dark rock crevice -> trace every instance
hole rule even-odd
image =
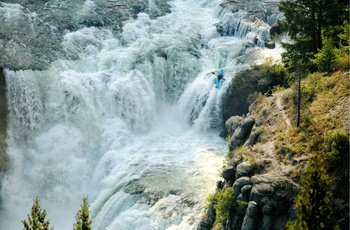
[[[0,67],[0,172],[6,171],[10,166],[9,158],[6,152],[6,146],[7,132],[7,121],[8,111],[6,95],[6,82],[5,77],[3,73],[3,71]]]

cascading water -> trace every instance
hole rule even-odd
[[[217,32],[215,25],[220,19],[225,20],[231,16],[222,13],[218,0],[173,0],[171,4],[171,13],[153,20],[146,14],[140,13],[137,19],[124,24],[122,35],[117,38],[108,29],[86,28],[65,35],[62,45],[66,52],[75,60],[57,60],[45,71],[24,70],[18,71],[5,70],[9,111],[7,152],[11,159],[12,167],[2,179],[0,225],[2,229],[19,229],[36,197],[40,198],[41,206],[46,209],[52,225],[57,229],[71,229],[82,198],[88,196],[94,229],[195,229],[200,219],[205,195],[214,191],[219,169],[226,152],[225,141],[218,136],[218,129],[221,125],[221,100],[234,73],[273,54],[270,50],[257,46],[246,46],[254,31],[241,32],[239,37],[221,37]],[[220,89],[215,88],[213,71],[224,67],[226,72],[226,80]],[[255,36],[266,35],[266,31],[256,30]],[[87,0],[85,4],[91,7],[92,1]],[[21,8],[14,9],[20,13]]]

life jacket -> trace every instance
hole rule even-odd
[[[218,76],[224,76],[224,70],[222,69],[220,69],[219,73],[218,71]]]

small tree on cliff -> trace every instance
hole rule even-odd
[[[50,230],[54,229],[51,227],[50,229],[49,224],[50,226],[49,220],[45,220],[46,216],[46,210],[42,210],[39,203],[39,199],[37,198],[36,198],[32,207],[30,215],[28,213],[28,221],[24,220],[22,222],[24,225],[24,230]]]
[[[76,222],[73,226],[73,230],[91,230],[91,225],[92,221],[89,218],[89,206],[88,201],[86,196],[84,199],[83,197],[83,202],[81,206],[81,208],[77,213],[75,217],[76,218]]]
[[[331,194],[329,188],[329,179],[327,175],[320,156],[317,156],[311,159],[305,173],[302,177],[301,181],[301,185],[299,193],[296,198],[296,203],[298,214],[296,219],[287,223],[287,229],[290,230],[300,229],[307,230],[332,229],[340,229],[333,220],[333,213],[331,201]]]

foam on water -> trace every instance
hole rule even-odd
[[[250,38],[244,36],[234,37],[220,37],[214,24],[226,15],[217,17],[221,1],[209,0],[175,0],[170,2],[172,13],[152,20],[147,14],[140,13],[136,20],[125,23],[122,35],[118,38],[106,29],[86,28],[65,35],[62,46],[74,60],[57,60],[45,71],[24,70],[20,71],[5,70],[9,109],[8,142],[7,152],[11,158],[12,168],[4,176],[2,181],[0,226],[4,226],[8,229],[19,229],[36,197],[40,198],[41,206],[46,209],[52,225],[57,229],[72,229],[74,217],[84,196],[88,196],[94,229],[195,229],[203,209],[203,203],[207,194],[214,191],[219,169],[227,150],[225,140],[218,136],[222,122],[221,114],[222,100],[234,73],[264,59],[268,55],[266,48],[244,46]],[[213,71],[225,67],[226,79],[221,88],[215,88]],[[83,8],[87,12],[94,7],[93,1],[86,1]],[[245,55],[259,57],[243,63]],[[15,5],[14,12],[23,10]]]

